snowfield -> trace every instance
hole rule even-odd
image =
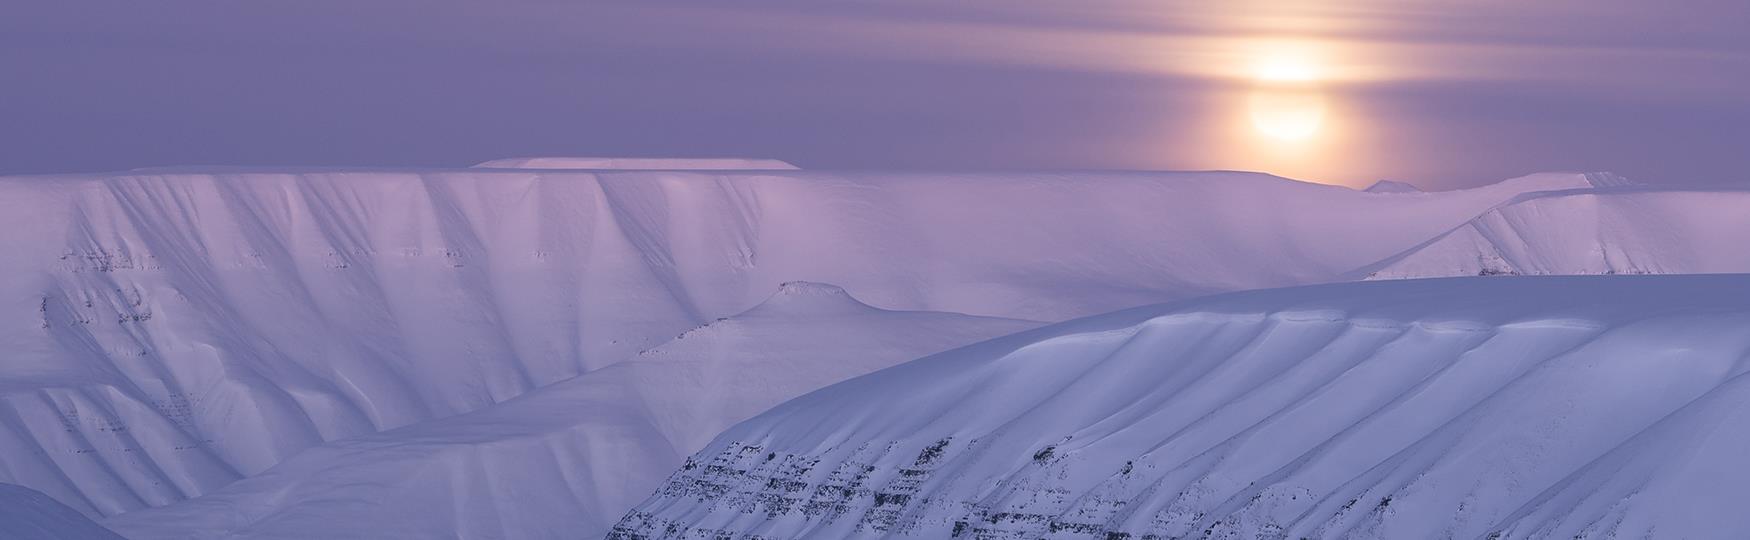
[[[667,485],[625,517],[609,538],[1608,538],[1731,538],[1750,528],[1750,517],[1733,506],[1750,494],[1750,439],[1741,428],[1750,411],[1750,275],[1459,278],[1330,285],[1239,293],[1082,319],[963,348],[834,385],[783,404],[724,433],[672,475]]]
[[[1046,323],[1223,292],[1365,279],[1492,274],[1746,272],[1744,192],[1653,190],[1601,174],[1538,174],[1461,192],[1359,191],[1239,172],[863,173],[803,171],[774,160],[634,160],[607,158],[518,158],[466,169],[400,170],[178,168],[95,175],[0,177],[0,419],[0,482],[23,485],[140,537],[298,537],[300,527],[330,522],[332,534],[536,538],[598,536],[722,429],[810,390],[914,358]]]

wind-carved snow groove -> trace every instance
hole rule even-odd
[[[1684,526],[1691,505],[1723,496],[1688,492],[1659,480],[1680,474],[1750,475],[1735,453],[1750,448],[1750,436],[1732,435],[1731,418],[1750,418],[1749,368],[1750,280],[1742,276],[1622,277],[1408,281],[1267,291],[1061,325],[893,368],[805,396],[727,431],[614,528],[614,539],[861,537],[1032,539],[1551,537],[1610,538]],[[1636,494],[1655,485],[1667,501]],[[1670,452],[1703,456],[1698,464]],[[1595,302],[1607,290],[1615,303]]]

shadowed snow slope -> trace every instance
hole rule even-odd
[[[783,401],[819,387],[963,344],[1039,326],[1031,322],[931,312],[883,311],[858,302],[836,286],[793,281],[752,310],[696,328],[631,360],[536,390],[521,397],[475,412],[312,448],[263,473],[192,501],[120,515],[110,523],[134,540],[204,538],[598,538],[628,508],[660,486],[666,475],[723,429]]]
[[[0,537],[9,540],[123,540],[121,537],[95,523],[76,510],[58,502],[41,493],[16,485],[0,484]]]
[[[1697,191],[1675,192],[1645,191],[1581,191],[1533,194],[1489,212],[1428,243],[1387,260],[1366,272],[1369,279],[1386,279],[1467,275],[1539,275],[1743,272],[1750,268],[1750,250],[1739,246],[1750,234],[1750,191]]]
[[[1455,193],[1375,194],[1248,173],[1091,173],[903,174],[797,171],[638,171],[482,168],[416,171],[181,169],[103,175],[0,178],[0,459],[0,481],[26,485],[90,514],[108,515],[192,498],[266,469],[313,445],[474,411],[564,379],[629,360],[687,330],[759,305],[780,283],[803,280],[833,283],[878,307],[1052,321],[1216,292],[1341,280],[1456,229],[1486,212],[1535,191],[1597,189],[1598,175],[1542,174]],[[1649,262],[1644,267],[1670,271],[1687,268],[1683,260]],[[1743,252],[1736,241],[1718,250]]]
[[[775,170],[798,169],[794,165],[774,159],[724,158],[614,158],[592,157],[531,157],[493,160],[474,165],[478,168],[545,169],[614,169],[637,170]]]
[[[1750,517],[1732,506],[1750,496],[1750,439],[1741,428],[1749,412],[1750,275],[1459,278],[1345,284],[1245,292],[1076,320],[963,348],[853,379],[792,400],[725,432],[673,474],[668,483],[621,521],[612,538],[853,538],[1493,538],[1730,538],[1750,529]]]

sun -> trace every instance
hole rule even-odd
[[[1277,49],[1260,54],[1252,66],[1253,87],[1248,103],[1248,115],[1255,131],[1262,136],[1279,141],[1298,142],[1310,140],[1320,133],[1326,114],[1326,100],[1318,85],[1321,75],[1320,67],[1309,54],[1293,49]]]

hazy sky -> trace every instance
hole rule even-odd
[[[1750,182],[1750,0],[1704,0],[1223,2],[1014,0],[873,1],[261,0],[0,0],[0,173],[106,170],[184,164],[457,166],[500,157],[535,155],[698,156],[773,157],[809,168],[999,168],[1247,169],[1354,186],[1389,177],[1437,188],[1477,184],[1538,170],[1611,170],[1648,182]]]

